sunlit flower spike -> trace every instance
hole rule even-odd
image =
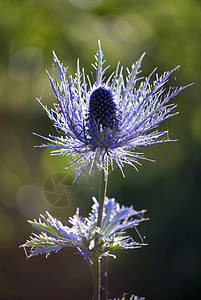
[[[93,66],[96,72],[92,79],[85,75],[84,69],[80,70],[79,58],[77,62],[77,71],[74,78],[68,75],[67,70],[60,62],[54,52],[54,60],[59,72],[59,82],[48,74],[51,86],[57,101],[53,108],[49,109],[39,101],[56,128],[60,136],[52,136],[46,137],[36,134],[50,142],[46,145],[44,144],[39,147],[49,147],[54,149],[50,154],[57,155],[70,155],[74,158],[71,164],[78,164],[79,168],[76,178],[86,165],[90,165],[90,170],[94,164],[99,168],[102,168],[105,161],[113,167],[113,162],[115,161],[123,173],[124,164],[129,164],[136,168],[136,164],[140,164],[139,159],[146,159],[142,153],[138,152],[141,147],[162,142],[166,142],[170,141],[167,131],[158,131],[157,127],[159,123],[176,114],[171,112],[177,105],[168,102],[186,87],[182,87],[174,89],[169,88],[166,94],[164,86],[170,76],[178,67],[169,72],[165,72],[162,76],[155,75],[155,80],[150,84],[151,77],[153,77],[156,69],[146,78],[142,78],[138,79],[137,76],[140,72],[141,63],[145,53],[140,58],[137,62],[133,64],[131,70],[127,69],[127,75],[125,80],[123,76],[123,69],[118,62],[116,71],[111,74],[107,80],[105,77],[105,72],[108,67],[104,67],[103,53],[99,42],[98,52],[95,56],[95,63]]]

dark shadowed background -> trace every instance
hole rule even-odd
[[[194,82],[193,86],[180,93],[176,99],[180,114],[162,124],[162,128],[169,129],[171,138],[180,140],[178,142],[153,146],[145,149],[146,156],[155,159],[156,163],[144,162],[138,173],[130,167],[125,167],[126,179],[117,168],[110,174],[108,196],[113,197],[122,204],[133,205],[136,210],[146,208],[150,221],[140,225],[140,231],[149,245],[136,251],[119,252],[116,260],[110,260],[109,279],[109,289],[110,297],[119,297],[125,292],[156,300],[200,299],[200,265],[201,153],[201,79],[201,2],[194,0],[147,1],[127,0],[0,0],[0,122],[1,126],[0,185],[0,299],[76,299],[90,300],[92,293],[92,284],[89,266],[76,251],[65,249],[45,259],[41,256],[26,260],[23,249],[18,248],[28,237],[32,229],[26,220],[36,218],[47,210],[65,223],[68,217],[75,212],[75,208],[79,205],[82,215],[88,215],[92,195],[97,195],[98,177],[96,170],[90,177],[85,171],[71,190],[74,170],[64,170],[68,162],[65,158],[49,156],[49,150],[33,148],[43,141],[31,133],[36,132],[46,135],[55,131],[42,109],[35,99],[41,97],[44,103],[50,106],[54,99],[45,70],[49,70],[51,74],[55,74],[53,65],[52,50],[54,50],[65,66],[69,66],[69,73],[75,74],[76,58],[80,58],[81,66],[85,67],[86,73],[90,73],[94,55],[97,49],[97,40],[101,40],[103,52],[112,72],[120,59],[123,66],[130,66],[145,50],[147,54],[142,65],[142,75],[147,76],[157,65],[159,74],[180,64],[181,69],[173,75],[168,85],[177,86],[184,85]],[[68,187],[71,197],[68,203],[55,204],[42,192],[47,186],[49,177],[58,173],[65,173]]]

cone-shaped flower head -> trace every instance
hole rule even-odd
[[[116,114],[117,111],[116,106],[112,92],[103,87],[99,87],[93,91],[90,97],[89,104],[89,119],[88,126],[91,130],[93,127],[98,125],[98,131],[102,130],[100,129],[105,130],[109,128],[113,129],[117,128],[118,124],[118,120]]]
[[[79,167],[78,176],[83,168],[88,164],[92,167],[95,163],[99,168],[103,166],[103,162],[107,161],[112,167],[114,160],[118,165],[123,173],[122,169],[125,163],[136,167],[136,164],[140,164],[138,159],[145,159],[142,153],[136,151],[143,146],[170,141],[167,131],[159,131],[156,129],[159,123],[175,114],[171,111],[177,106],[168,102],[185,88],[183,87],[174,90],[170,89],[165,93],[164,84],[167,82],[169,75],[177,69],[164,73],[160,78],[157,74],[153,83],[149,83],[155,71],[155,70],[146,78],[141,78],[141,83],[137,77],[144,54],[140,58],[134,65],[133,63],[131,70],[127,69],[127,75],[125,81],[123,77],[123,69],[118,62],[116,70],[106,79],[104,75],[108,67],[104,68],[103,53],[99,42],[99,47],[95,59],[95,63],[93,66],[96,72],[95,76],[92,75],[92,81],[85,75],[84,68],[80,72],[79,59],[77,62],[77,71],[74,78],[68,75],[67,70],[59,61],[54,52],[54,59],[59,72],[59,82],[48,75],[57,102],[52,109],[49,109],[40,102],[59,133],[59,136],[49,136],[49,138],[44,138],[50,143],[46,145],[41,146],[54,148],[52,154],[70,155],[74,158],[72,164],[78,163]]]

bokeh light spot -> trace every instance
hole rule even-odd
[[[11,79],[15,81],[24,81],[32,79],[34,77],[40,72],[43,65],[43,55],[42,51],[38,48],[30,47],[26,48],[24,48],[18,51],[13,55],[10,57],[10,61],[8,69],[8,73]]]
[[[88,13],[83,13],[82,16],[77,16],[74,20],[69,26],[69,30],[71,35],[77,40],[86,42],[93,41],[94,37],[93,26],[93,24],[95,20],[94,16]],[[65,34],[67,35],[70,33],[68,32]],[[86,49],[82,49],[83,52]]]
[[[14,207],[16,206],[15,199],[16,192],[21,185],[22,187],[22,183],[21,180],[18,175],[13,172],[12,170],[6,169],[2,169],[0,172],[0,183],[1,181],[0,187],[3,191],[4,189],[4,196],[3,194],[1,198],[0,196],[0,202],[4,204],[5,206],[10,207]]]
[[[98,19],[94,24],[94,30],[98,36],[102,39],[112,41],[123,41],[128,39],[133,33],[133,29],[129,22],[124,18],[116,15],[108,15]]]
[[[11,218],[2,210],[0,210],[0,242],[7,242],[11,240],[13,236],[13,224]]]
[[[102,0],[69,0],[70,3],[74,6],[78,8],[85,9],[87,9],[97,6],[102,3]]]
[[[143,15],[137,13],[131,12],[129,12],[124,16],[126,20],[130,23],[133,29],[134,35],[132,33],[132,40],[130,41],[137,43],[141,43],[149,39],[153,36],[153,29],[151,25],[148,20],[149,19],[144,18]]]
[[[25,217],[30,219],[38,217],[40,214],[44,214],[49,208],[49,206],[47,202],[44,198],[42,189],[38,188],[34,186],[23,186],[18,192],[16,202],[17,200],[17,205],[19,210]]]

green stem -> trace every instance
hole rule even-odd
[[[100,300],[100,286],[101,282],[99,281],[101,281],[100,266],[100,259],[99,257],[95,257],[93,260],[93,299],[96,300]]]
[[[108,177],[107,170],[104,169],[104,167],[101,171],[100,179],[100,183],[99,202],[98,217],[97,226],[101,228],[102,220],[102,216],[103,212],[104,202],[106,194],[107,186],[107,181]],[[101,260],[98,256],[98,253],[97,256],[94,257],[93,262],[93,284],[94,300],[100,300],[100,295],[101,275]],[[99,242],[99,237],[96,238],[95,243],[97,246]]]
[[[106,196],[107,184],[108,177],[107,170],[105,172],[104,167],[101,171],[100,181],[100,185],[99,200],[99,204],[98,217],[97,226],[101,228],[102,220],[102,216],[104,204],[105,196]]]

